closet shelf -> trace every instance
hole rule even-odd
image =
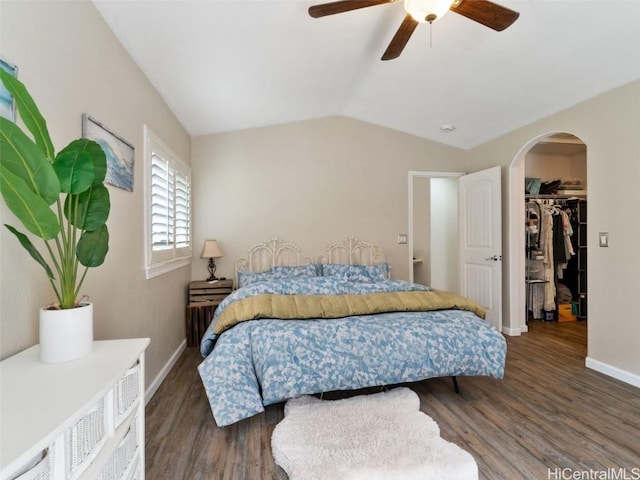
[[[573,198],[580,199],[585,199],[587,196],[587,190],[574,190],[576,191],[566,192],[562,194],[525,194],[525,199],[529,200],[540,199],[569,199]]]

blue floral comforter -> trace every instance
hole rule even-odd
[[[198,367],[217,425],[223,427],[262,412],[265,406],[303,395],[339,390],[347,390],[421,380],[433,377],[459,375],[487,375],[502,379],[506,355],[506,342],[500,333],[486,321],[467,311],[457,310],[441,310],[428,312],[403,312],[356,316],[336,319],[288,320],[264,319],[243,322],[219,335],[212,333],[213,321],[201,341],[201,352],[205,359]],[[428,287],[396,280],[372,283],[356,282],[329,277],[297,277],[256,283],[239,289],[227,297],[216,311],[216,317],[229,304],[252,295],[263,294],[365,294],[378,292],[424,290]]]

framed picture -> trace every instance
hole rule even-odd
[[[95,141],[100,145],[105,153],[107,161],[107,171],[105,182],[109,184],[128,191],[133,191],[134,169],[134,147],[128,142],[85,113],[82,118],[82,136]]]
[[[16,120],[16,107],[15,102],[12,96],[0,81],[0,116],[8,119],[15,123]],[[13,65],[1,58],[0,59],[0,68],[10,73],[15,77],[17,77],[17,67]]]

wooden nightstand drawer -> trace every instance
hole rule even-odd
[[[188,304],[186,308],[185,319],[187,346],[198,346],[202,336],[212,320],[214,312],[223,299],[232,292],[233,286],[233,280],[220,280],[212,283],[205,281],[194,281],[189,284],[189,289]]]

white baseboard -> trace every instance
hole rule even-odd
[[[160,386],[166,377],[169,373],[171,369],[175,364],[180,356],[186,348],[186,339],[184,339],[176,350],[165,365],[158,374],[153,381],[149,386],[145,393],[145,405],[149,403],[149,402]]]
[[[594,370],[634,386],[640,388],[640,376],[626,371],[594,359],[587,356],[585,363],[586,367]]]
[[[522,332],[520,328],[514,328],[502,326],[502,333],[503,333],[508,336],[520,336]]]

